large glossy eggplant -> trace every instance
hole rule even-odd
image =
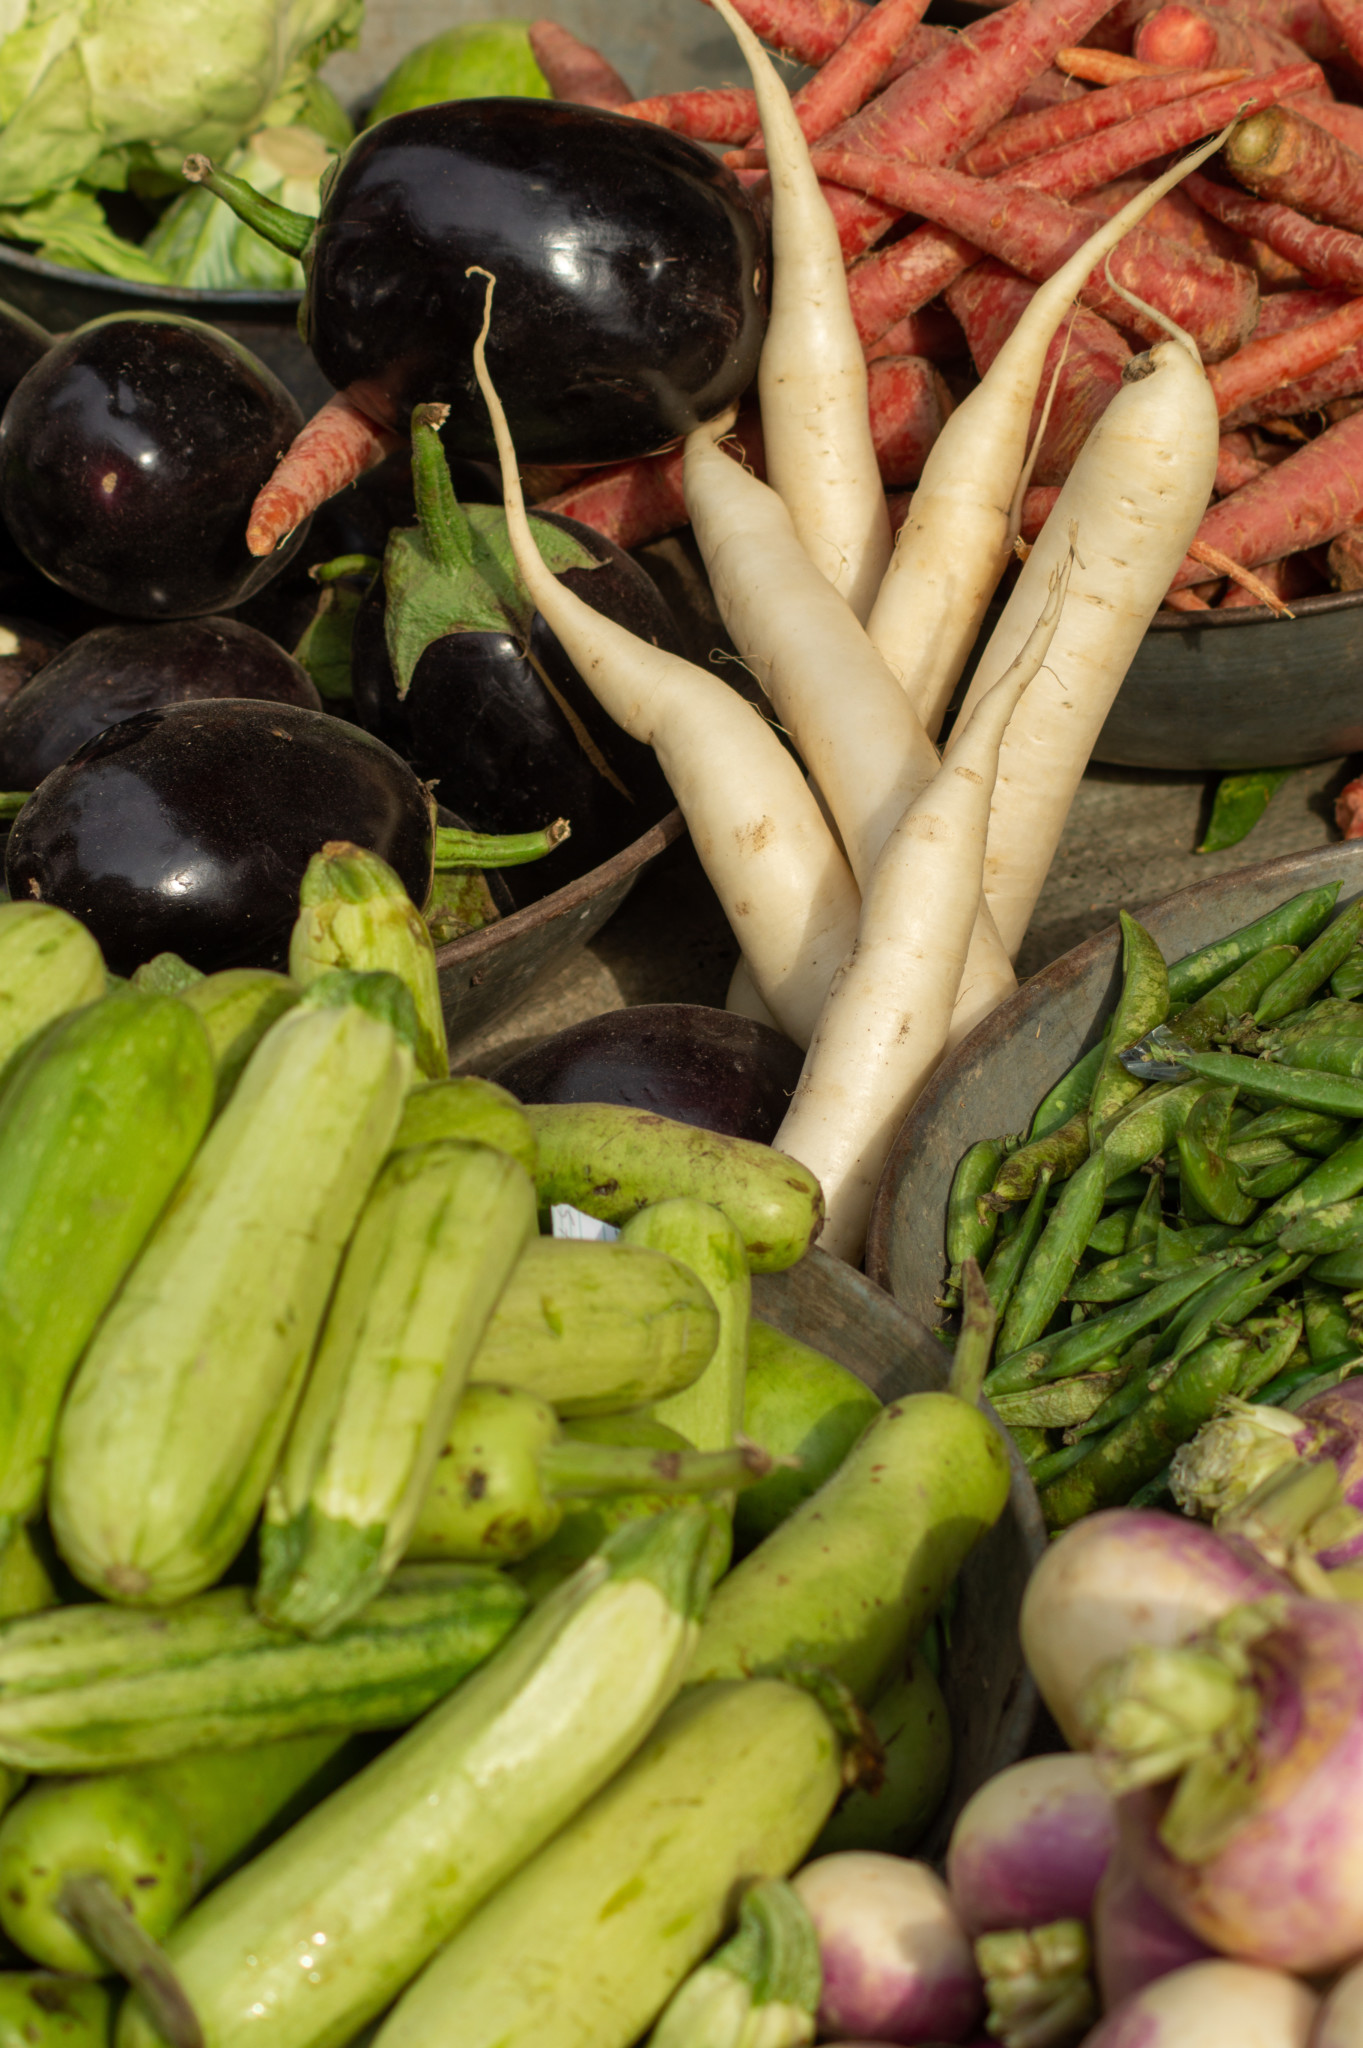
[[[20,380],[40,359],[52,344],[53,337],[46,329],[7,302],[0,300],[0,412],[4,408]],[[31,572],[27,562],[6,527],[0,522],[0,582],[23,581]]]
[[[0,790],[31,790],[95,734],[140,712],[171,703],[203,698],[254,698],[322,710],[317,690],[301,666],[265,635],[231,617],[108,626],[84,635],[47,663],[42,672],[0,711]]]
[[[351,679],[357,716],[436,785],[439,797],[482,832],[529,831],[557,812],[572,819],[572,837],[544,861],[507,876],[517,902],[533,901],[612,857],[671,810],[673,797],[652,749],[626,735],[602,709],[533,603],[510,554],[501,505],[462,507],[453,495],[437,432],[442,407],[421,408],[413,416],[413,475],[418,525],[392,534],[383,573],[358,611],[352,645]],[[537,536],[559,578],[597,609],[648,642],[680,651],[679,633],[667,605],[645,571],[612,543],[578,521],[535,513]]]
[[[241,187],[193,158],[189,168],[262,230],[304,256],[308,279],[303,318],[305,335],[322,372],[374,419],[401,432],[419,402],[450,403],[445,445],[457,454],[490,460],[495,451],[487,413],[473,377],[472,349],[483,319],[485,280],[469,270],[480,265],[497,277],[487,361],[524,463],[604,463],[648,453],[726,409],[755,375],[765,321],[766,230],[739,180],[700,145],[646,122],[561,101],[502,98],[449,102],[397,114],[361,134],[342,159],[316,224],[261,213]]]
[[[28,560],[61,589],[121,617],[186,617],[228,610],[272,579],[304,539],[303,527],[274,555],[259,561],[246,550],[245,529],[250,504],[302,423],[300,407],[269,370],[241,343],[202,323],[168,314],[114,314],[85,325],[52,346],[19,382],[0,421],[0,514]]]
[[[789,1107],[804,1057],[795,1043],[768,1026],[719,1009],[693,1004],[648,1004],[611,1011],[569,1026],[496,1069],[495,1079],[525,1103],[603,1102],[645,1110],[692,1126],[769,1144]]]
[[[0,615],[0,706],[6,706],[15,695],[28,684],[32,677],[68,644],[68,636],[54,627],[40,621],[18,616]]]
[[[434,823],[429,794],[408,766],[369,733],[320,711],[244,699],[189,702],[143,712],[99,733],[46,779],[14,823],[4,869],[12,897],[54,903],[81,919],[99,942],[111,971],[126,974],[159,952],[175,952],[205,972],[240,963],[282,967],[307,862],[327,840],[349,840],[377,853],[393,867],[418,905],[425,902],[433,873]]]

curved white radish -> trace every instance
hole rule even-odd
[[[771,316],[760,359],[758,382],[767,473],[786,505],[808,557],[863,621],[868,616],[890,558],[891,540],[887,508],[870,427],[865,359],[853,320],[837,231],[786,88],[756,36],[727,0],[711,0],[740,44],[751,74],[770,163],[773,270]]]
[[[1080,536],[1070,595],[1046,665],[1003,740],[990,818],[984,887],[1005,948],[1013,957],[1021,943],[1095,741],[1142,637],[1185,553],[1211,496],[1218,451],[1218,421],[1214,396],[1193,344],[1169,323],[1172,336],[1128,364],[1123,383],[1092,430],[1025,565],[980,661],[963,706],[963,716],[1010,666],[1026,637],[1043,593],[1077,526]]]
[[[1020,697],[1045,658],[1064,597],[1064,570],[1058,570],[1032,634],[1011,667],[971,714],[952,753],[888,839],[866,890],[856,944],[830,987],[793,1100],[773,1143],[808,1166],[819,1177],[827,1206],[822,1248],[854,1262],[860,1257],[874,1191],[896,1129],[943,1051],[980,899],[989,806],[1003,733]]]
[[[1051,339],[1089,273],[1163,195],[1220,146],[1222,135],[1186,157],[1128,202],[1038,289],[985,376],[951,414],[929,455],[866,630],[902,683],[928,734],[935,737],[1015,538],[1014,502],[1026,454],[1029,425]]]
[[[489,277],[483,326],[474,350],[474,369],[493,424],[500,462],[508,532],[515,559],[536,606],[603,707],[632,736],[652,745],[688,823],[693,843],[752,969],[763,1000],[789,1036],[806,1043],[830,976],[848,948],[859,911],[856,886],[795,760],[759,714],[718,677],[633,635],[561,585],[545,565],[527,523],[514,450],[504,413],[487,371],[484,347],[491,319],[493,280]]]

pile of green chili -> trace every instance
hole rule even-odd
[[[1016,1440],[1037,1485],[1048,1526],[1056,1530],[1099,1508],[1165,1499],[1169,1459],[1231,1397],[1293,1407],[1363,1366],[1363,898],[1332,918],[1339,882],[1299,894],[1259,920],[1167,968],[1152,936],[1123,912],[1123,987],[1100,1040],[1043,1098],[1025,1137],[977,1142],[958,1164],[948,1206],[949,1303],[967,1258],[979,1262],[999,1326],[985,1392]]]

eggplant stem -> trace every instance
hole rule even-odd
[[[566,1440],[545,1446],[539,1453],[540,1476],[546,1490],[556,1495],[590,1495],[600,1493],[655,1493],[667,1495],[735,1490],[766,1478],[778,1461],[755,1444],[743,1439],[730,1449],[712,1452],[686,1451],[639,1446],[618,1446]],[[797,1465],[799,1460],[780,1460]]]
[[[64,1881],[58,1908],[78,1934],[141,1994],[156,2029],[173,2048],[204,2048],[204,2037],[198,2018],[163,1949],[142,1927],[103,1875],[91,1872],[73,1876]]]
[[[32,792],[2,792],[0,796],[0,818],[16,818],[31,796]]]
[[[411,414],[412,476],[418,523],[429,554],[441,569],[455,571],[472,567],[474,539],[471,524],[454,491],[445,453],[438,431],[448,417],[450,408],[444,404],[421,404]]]
[[[456,869],[488,869],[526,864],[545,857],[570,836],[571,828],[567,820],[560,818],[541,830],[518,834],[484,834],[456,827],[437,827],[435,831],[434,868],[438,872]]]
[[[245,180],[215,168],[208,156],[191,153],[182,163],[182,174],[189,183],[203,186],[230,207],[244,223],[263,239],[300,261],[308,248],[317,224],[312,217],[281,206],[258,192]]]

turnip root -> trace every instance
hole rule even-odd
[[[861,2032],[887,2043],[959,2042],[982,2010],[980,1985],[967,1938],[954,1913],[945,1887],[926,1865],[871,1852],[843,1852],[812,1861],[791,1880],[818,1931],[824,1979],[819,2019],[822,2030]]]
[[[1031,1927],[1058,1920],[1089,1918],[1096,1888],[1117,1840],[1114,1805],[1089,1756],[1057,1753],[1028,1759],[990,1778],[965,1804],[953,1830],[946,1858],[947,1884],[960,1919],[972,1936],[1000,1929]]]
[[[1082,2048],[1306,2048],[1319,2001],[1306,1987],[1280,1972],[1222,1960],[1199,1962],[1159,1979],[1118,2007],[1086,2037]]]
[[[1077,1704],[1086,1684],[1099,1667],[1139,1643],[1173,1645],[1235,1606],[1285,1589],[1286,1582],[1254,1555],[1236,1550],[1200,1524],[1152,1511],[1113,1509],[1084,1518],[1053,1543],[1034,1568],[1023,1598],[1019,1625],[1024,1654],[1042,1696],[1070,1745],[1087,1747],[1088,1735]]]
[[[1321,2004],[1310,2040],[1310,2048],[1356,2048],[1363,2039],[1363,1964],[1357,1964],[1335,1983]]]
[[[1128,1856],[1118,1847],[1098,1884],[1092,1910],[1094,1957],[1098,1986],[1104,2010],[1110,2010],[1158,1979],[1212,1955],[1213,1951],[1169,1912],[1142,1885]]]

